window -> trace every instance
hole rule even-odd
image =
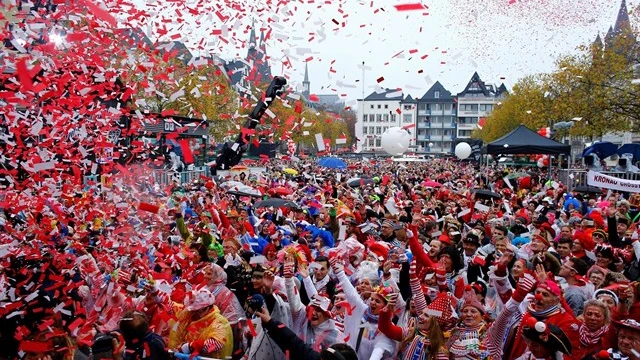
[[[478,104],[461,104],[460,106],[460,110],[463,111],[467,111],[469,112],[474,111],[478,111]]]
[[[452,107],[452,104],[444,104],[444,110],[447,111],[451,111]]]
[[[375,130],[375,127],[371,126],[370,128],[369,126],[369,134],[374,134]]]
[[[384,114],[383,117],[383,121],[385,122],[389,122],[389,114]]]
[[[375,141],[375,146],[377,147],[381,147],[381,140],[380,138],[376,138]]]
[[[372,103],[370,106],[370,109],[374,109],[374,105]]]
[[[379,127],[376,127],[376,135],[380,135],[381,133],[381,129],[383,128]]]
[[[363,122],[367,122],[368,117],[367,114],[364,114],[363,117]]]
[[[434,94],[434,98],[438,99],[440,98],[440,94],[439,91],[435,91]]]
[[[369,114],[369,122],[374,122],[375,118],[375,115],[373,114]]]
[[[412,115],[410,114],[404,114],[403,117],[403,123],[409,123],[413,122]]]
[[[412,106],[410,105],[404,105],[403,108],[405,110],[411,110]]]
[[[395,124],[396,120],[396,114],[392,114],[390,115],[391,117],[391,122],[394,122]]]
[[[368,128],[367,127],[363,127],[363,135],[366,135],[367,133]]]
[[[441,104],[434,104],[434,105],[432,109],[432,110],[441,111],[442,111],[443,107],[443,105]]]
[[[388,130],[388,126],[387,128],[386,126],[382,128],[382,133],[384,133]]]
[[[386,109],[388,109],[388,104],[385,104],[384,107]]]
[[[381,122],[382,120],[382,114],[376,114],[376,120],[377,122]]]
[[[381,105],[379,103],[377,106],[378,109],[381,109]]]

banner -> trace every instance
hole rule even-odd
[[[628,192],[636,193],[640,192],[640,181],[634,180],[628,180],[605,175],[601,173],[593,171],[589,171],[587,175],[587,185],[596,187]]]

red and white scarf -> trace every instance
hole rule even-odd
[[[602,326],[602,327],[595,331],[592,331],[587,328],[586,324],[583,323],[579,328],[580,342],[585,346],[589,346],[597,344],[601,339],[603,335],[608,331],[609,325]]]

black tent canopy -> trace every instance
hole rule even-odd
[[[486,150],[487,154],[570,154],[570,145],[566,145],[540,135],[523,125],[520,125],[510,133],[492,142],[486,146]]]

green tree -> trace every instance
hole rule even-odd
[[[209,124],[210,133],[216,141],[220,141],[229,136],[237,133],[239,126],[245,122],[237,113],[239,102],[239,95],[231,86],[228,79],[218,66],[210,62],[201,66],[188,65],[174,55],[164,59],[159,54],[142,52],[137,54],[136,58],[140,62],[134,66],[144,71],[133,72],[130,81],[138,84],[136,102],[140,108],[157,113],[169,113],[183,116],[206,119]]]
[[[533,130],[578,118],[582,120],[574,122],[574,126],[569,130],[569,134],[594,138],[600,137],[606,133],[629,130],[640,121],[640,95],[637,85],[632,81],[635,77],[633,65],[637,63],[637,44],[634,36],[619,36],[613,46],[603,50],[596,46],[584,46],[578,49],[578,53],[561,57],[556,63],[557,68],[554,72],[525,77],[515,84],[509,97],[501,104],[497,106],[481,131],[475,131],[474,136],[489,142],[501,137],[522,123]]]
[[[478,130],[474,133],[474,137],[479,137],[486,143],[493,141],[511,131],[521,124],[531,128],[535,128],[546,121],[546,100],[544,94],[543,86],[538,76],[527,76],[516,83],[508,97],[503,102],[496,105],[492,114],[488,117],[482,130]]]

